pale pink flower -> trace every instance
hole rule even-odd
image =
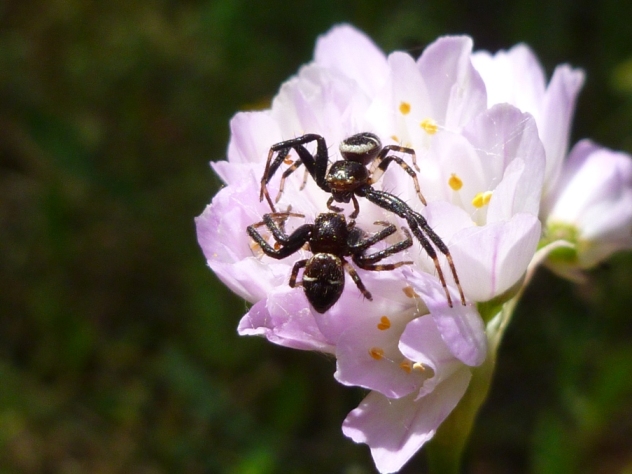
[[[543,69],[534,53],[526,45],[520,44],[507,51],[500,51],[493,55],[483,51],[474,53],[472,61],[487,86],[488,105],[508,103],[533,116],[537,124],[540,137],[546,151],[546,165],[541,218],[546,224],[545,243],[553,243],[558,250],[547,263],[560,274],[573,278],[581,278],[581,270],[595,265],[616,251],[631,247],[632,208],[630,204],[630,156],[597,146],[586,140],[577,143],[567,158],[571,122],[577,97],[584,81],[584,73],[565,64],[557,66],[548,85]],[[562,249],[555,241],[566,240],[573,248],[571,252]]]
[[[471,61],[472,40],[466,36],[441,38],[429,46],[418,60],[400,51],[385,56],[365,35],[346,25],[336,27],[318,40],[314,60],[283,85],[270,110],[237,114],[232,120],[228,160],[212,164],[226,185],[197,220],[198,239],[211,268],[226,285],[253,305],[238,325],[240,335],[260,335],[279,345],[336,354],[336,378],[342,383],[371,389],[369,396],[345,421],[344,432],[356,441],[368,443],[380,472],[392,472],[402,466],[435,432],[466,391],[473,367],[484,362],[488,349],[484,325],[474,303],[506,296],[519,283],[537,247],[541,229],[538,216],[546,163],[545,154],[533,116],[509,104],[488,105],[486,86]],[[246,234],[246,227],[261,220],[270,210],[266,202],[259,202],[259,185],[270,145],[308,133],[318,133],[327,140],[331,161],[341,159],[336,151],[340,140],[366,130],[377,134],[384,144],[399,144],[416,149],[421,189],[429,205],[420,203],[410,177],[394,163],[375,187],[395,194],[424,216],[450,249],[468,304],[462,307],[444,257],[439,255],[455,305],[450,308],[432,262],[418,244],[388,261],[411,260],[415,263],[389,272],[357,271],[374,300],[366,301],[349,277],[340,300],[323,315],[313,310],[300,287],[287,286],[294,263],[311,255],[303,250],[279,261],[262,254]],[[288,179],[277,209],[300,212],[305,218],[291,217],[286,221],[287,232],[323,213],[329,196],[310,179],[301,191],[302,172],[295,173]],[[359,228],[374,232],[376,221],[388,221],[404,227],[407,223],[360,197]],[[273,197],[278,190],[279,179],[275,177],[268,186]]]
[[[565,273],[575,267],[580,269],[589,268],[602,261],[616,251],[632,248],[632,157],[627,154],[613,151],[599,146],[588,140],[582,140],[576,144],[570,154],[554,191],[547,200],[544,212],[546,216],[547,238],[552,241],[562,238],[575,246],[570,258],[562,260],[555,258],[550,262],[553,268]]]

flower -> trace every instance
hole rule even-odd
[[[263,336],[274,343],[298,349],[324,352],[336,355],[336,379],[343,384],[368,388],[371,394],[345,420],[342,431],[354,440],[368,444],[380,472],[397,471],[434,433],[464,395],[474,368],[484,362],[489,353],[485,327],[475,303],[493,301],[502,303],[512,297],[534,255],[542,231],[538,217],[547,161],[534,117],[510,104],[488,105],[488,89],[472,62],[472,40],[464,36],[443,37],[429,45],[418,60],[401,51],[386,56],[364,35],[348,25],[339,25],[318,40],[314,60],[282,86],[268,111],[238,113],[232,120],[228,159],[212,166],[226,184],[196,221],[198,238],[210,267],[225,284],[253,305],[238,325],[239,334]],[[339,159],[332,147],[355,133],[369,131],[378,135],[383,143],[414,148],[420,171],[417,176],[428,206],[421,204],[410,176],[393,165],[373,187],[395,194],[423,216],[449,249],[469,304],[449,306],[431,258],[417,245],[389,259],[414,262],[391,271],[357,271],[374,298],[366,301],[351,280],[332,309],[320,314],[311,307],[302,289],[287,285],[295,263],[311,256],[305,249],[279,260],[268,257],[248,237],[245,227],[261,221],[270,208],[259,200],[259,185],[271,145],[308,133],[317,133],[327,140],[330,162]],[[302,172],[289,176],[277,206],[305,216],[291,216],[283,223],[288,233],[327,210],[328,195],[310,178],[302,189]],[[389,221],[401,228],[407,224],[397,216],[361,198],[357,227],[373,233],[377,221]],[[450,294],[459,302],[455,281],[445,272]],[[273,197],[278,190],[280,178],[268,184]],[[439,253],[442,269],[447,267],[445,256]]]
[[[546,153],[545,179],[540,217],[546,223],[545,236],[541,246],[551,244],[545,251],[552,252],[546,264],[560,275],[581,280],[581,270],[592,267],[616,251],[632,247],[632,208],[630,204],[630,156],[603,148],[587,140],[578,142],[567,157],[571,121],[577,97],[584,81],[584,73],[565,64],[557,66],[547,86],[544,72],[535,55],[526,45],[520,44],[507,51],[501,51],[493,55],[484,51],[473,53],[472,62],[487,86],[489,106],[500,103],[509,103],[534,116]],[[559,245],[565,241],[568,245]]]
[[[552,242],[562,239],[574,245],[571,251],[565,250],[553,253],[549,261],[552,268],[562,274],[573,273],[573,268],[585,269],[595,265],[617,251],[632,248],[632,160],[629,155],[603,148],[588,140],[582,140],[576,144],[570,154],[554,191],[549,197],[544,209],[546,218],[547,240]]]
[[[547,86],[544,71],[533,51],[527,45],[519,44],[507,51],[500,51],[493,55],[485,51],[479,51],[473,54],[472,62],[484,81],[488,92],[488,105],[507,103],[514,105],[522,111],[530,113],[537,123],[539,134],[546,152],[546,163],[544,193],[548,192],[556,181],[567,153],[571,126],[576,100],[584,81],[584,72],[564,64],[557,66]]]

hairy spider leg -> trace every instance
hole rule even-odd
[[[421,202],[425,205],[428,205],[421,191],[417,176],[415,172],[401,157],[393,156],[386,156],[390,150],[409,154],[412,158],[415,169],[420,170],[416,162],[416,153],[412,148],[408,148],[395,145],[386,145],[380,152],[374,161],[371,166],[370,173],[371,178],[367,184],[374,184],[380,179],[392,161],[394,161],[400,165],[409,175],[412,178],[416,192]]]
[[[279,150],[277,155],[273,162],[271,161],[274,151],[271,147],[269,151],[265,169],[260,184],[260,202],[265,197],[269,204],[273,212],[277,212],[268,193],[266,185],[265,177],[273,175],[277,171],[280,166],[286,159],[292,148],[290,147]]]
[[[404,201],[389,193],[382,191],[375,190],[369,186],[362,188],[362,194],[370,201],[379,206],[396,214],[407,221],[409,227],[428,255],[432,259],[441,283],[444,289],[450,307],[452,307],[452,300],[448,290],[444,275],[439,263],[436,252],[430,243],[431,240],[437,247],[442,254],[446,257],[459,292],[462,305],[466,305],[465,297],[451,256],[449,250],[439,237],[427,223],[426,219],[420,214],[412,210]]]
[[[275,199],[275,203],[278,203],[282,195],[287,177],[291,175],[295,170],[304,163],[300,160],[295,160],[292,164],[282,175],[279,186],[279,189]],[[306,170],[306,174],[308,174],[307,169]],[[306,178],[304,180],[306,183]]]
[[[295,170],[303,164],[302,160],[297,160],[292,162],[290,167],[283,173],[280,181],[279,188],[277,195],[275,199],[275,203],[278,203],[282,195],[287,177],[292,174]],[[310,174],[307,168],[306,168],[303,175],[303,179],[299,190],[303,190],[306,186],[308,178]]]
[[[355,221],[352,221],[348,227],[350,231],[349,242],[349,246],[352,254],[358,254],[366,250],[373,245],[387,238],[391,235],[395,233],[397,229],[395,225],[382,221],[377,221],[373,224],[385,226],[384,228],[366,237],[366,233],[360,229],[355,227]]]
[[[276,259],[282,259],[300,250],[309,239],[313,229],[313,225],[307,224],[302,225],[289,235],[286,234],[280,226],[274,219],[274,214],[265,214],[264,221],[247,227],[247,232],[261,248],[266,255]],[[276,241],[283,245],[277,249],[270,245],[266,240],[255,228],[265,225],[273,235]],[[278,214],[283,214],[296,215],[292,213],[275,213]]]
[[[327,192],[330,192],[329,186],[325,180],[328,162],[328,153],[326,143],[324,138],[317,134],[307,134],[300,137],[275,144],[271,147],[269,151],[265,169],[261,180],[260,201],[265,197],[272,210],[277,212],[267,190],[267,185],[276,171],[284,161],[291,149],[295,150],[299,157],[300,163],[304,165],[319,187]],[[306,149],[304,145],[313,141],[317,142],[316,154],[314,156]],[[295,163],[289,169],[285,171],[283,177],[286,178],[300,166]],[[276,159],[272,162],[272,158],[275,152],[279,152]],[[281,191],[275,200],[279,201]],[[284,157],[278,159],[282,153]]]
[[[352,202],[355,210],[348,216],[352,219],[356,219],[359,214],[360,209],[359,204],[355,195],[350,193],[350,199]],[[328,209],[338,213],[344,212],[344,209],[340,207],[332,205],[336,198],[332,195],[328,200],[326,205]]]
[[[305,259],[296,262],[293,267],[289,282],[289,286],[292,288],[298,287],[302,286],[302,282],[297,282],[298,273],[300,269],[305,267],[306,266],[309,259]]]
[[[367,289],[363,283],[360,277],[357,273],[355,269],[343,258],[342,259],[343,265],[345,270],[347,271],[358,288],[362,293],[365,298],[371,301],[373,300],[372,295]]]
[[[291,208],[291,205],[289,205],[287,211],[264,214],[264,220],[258,223],[252,224],[252,227],[258,228],[264,226],[268,226],[266,227],[274,233],[276,229],[276,236],[283,240],[285,233],[285,223],[289,217],[294,217],[303,218],[306,216],[303,214],[290,212]],[[270,224],[266,224],[266,221],[274,222]],[[267,219],[266,216],[270,216]],[[279,243],[279,240],[276,241]]]
[[[380,261],[389,256],[400,252],[412,246],[413,244],[412,238],[408,229],[402,227],[402,231],[406,234],[406,239],[398,242],[384,249],[368,255],[360,254],[354,254],[353,260],[361,269],[379,271],[392,270],[404,265],[414,263],[411,261],[403,261],[387,264],[376,264]]]

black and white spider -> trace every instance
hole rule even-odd
[[[347,203],[352,202],[355,209],[349,216],[354,219],[359,213],[358,197],[363,197],[380,207],[397,215],[406,220],[410,229],[433,262],[450,306],[452,301],[436,252],[432,244],[445,256],[460,294],[461,304],[466,305],[465,299],[449,249],[427,223],[426,219],[398,197],[390,193],[374,189],[372,185],[378,181],[391,163],[396,162],[409,174],[412,179],[419,198],[425,206],[426,202],[421,192],[415,171],[400,157],[388,154],[395,151],[409,154],[417,170],[416,155],[413,149],[394,145],[382,146],[381,141],[374,133],[364,132],[352,136],[342,141],[339,148],[342,159],[334,162],[329,167],[329,157],[325,138],[317,134],[308,134],[272,145],[269,151],[265,169],[261,181],[260,200],[266,199],[272,211],[277,212],[267,189],[268,184],[283,162],[290,165],[282,174],[279,192],[275,201],[280,199],[286,178],[302,165],[320,188],[331,195],[327,202],[328,209],[342,213],[342,208],[333,205],[334,202]],[[316,150],[313,156],[304,145],[316,141]],[[293,149],[299,157],[296,161],[288,161],[288,155]]]
[[[265,214],[262,221],[247,227],[248,234],[260,247],[265,254],[276,259],[283,259],[293,254],[308,244],[312,257],[298,261],[294,264],[289,283],[290,287],[302,286],[308,300],[317,312],[323,313],[332,307],[338,300],[343,292],[345,281],[345,271],[349,274],[366,299],[372,300],[372,296],[353,267],[344,257],[350,257],[355,265],[365,270],[379,271],[392,270],[404,265],[414,263],[410,260],[383,264],[377,263],[385,258],[402,251],[412,246],[412,239],[407,229],[402,228],[407,238],[371,254],[365,254],[370,247],[384,240],[396,232],[396,225],[384,222],[375,222],[385,227],[370,235],[356,226],[354,221],[347,223],[343,214],[323,213],[317,216],[314,223],[301,225],[289,235],[284,230],[284,221],[289,217],[305,217],[301,214],[286,212],[275,213]],[[267,227],[276,242],[277,246],[272,246],[256,229],[263,226]],[[300,268],[304,268],[301,281],[297,283]]]

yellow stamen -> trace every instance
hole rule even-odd
[[[376,360],[380,360],[383,358],[384,354],[384,350],[380,348],[374,347],[369,350],[369,354],[372,358]]]
[[[486,192],[479,193],[474,197],[472,201],[472,205],[477,208],[480,208],[488,204],[490,201],[493,193],[490,191],[484,191]]]
[[[438,130],[438,124],[432,119],[428,118],[423,120],[420,124],[421,128],[425,131],[430,135],[434,135]]]
[[[426,378],[426,379],[434,377],[435,373],[433,369],[430,367],[418,362],[417,362],[413,364],[412,369],[420,373],[423,373]]]
[[[379,323],[377,324],[377,328],[380,330],[386,330],[390,328],[391,327],[391,323],[390,319],[386,316],[382,316]]]
[[[410,113],[411,109],[411,105],[407,102],[402,101],[399,106],[399,109],[402,114],[402,115],[406,115]]]
[[[406,296],[410,298],[413,298],[418,295],[416,293],[411,286],[407,286],[403,288],[403,291]]]
[[[404,359],[399,365],[401,369],[410,374],[413,368],[411,361]]]
[[[457,191],[461,189],[463,185],[463,181],[454,173],[452,173],[449,179],[448,183],[451,188],[455,191]]]

